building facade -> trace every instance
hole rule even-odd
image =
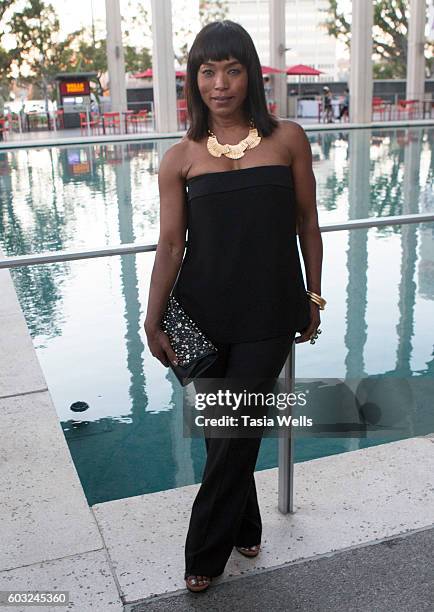
[[[342,76],[342,66],[338,66],[336,54],[336,40],[328,35],[326,29],[319,24],[326,19],[325,11],[329,5],[328,0],[286,0],[286,47],[291,48],[286,53],[286,65],[305,64],[321,70],[324,74],[319,77],[301,77],[304,82],[311,80],[317,82],[334,80]],[[228,18],[241,24],[252,36],[262,64],[269,65],[269,0],[228,0]],[[298,77],[287,79],[298,83]]]

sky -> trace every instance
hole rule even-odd
[[[60,17],[62,30],[66,33],[84,26],[89,28],[91,23],[92,7],[97,32],[104,33],[105,29],[105,0],[79,0],[78,2],[51,0]],[[198,0],[172,0],[172,26],[174,32],[186,24],[194,33],[187,41],[190,45],[194,41],[194,36],[200,29],[198,14]],[[135,7],[140,3],[151,13],[151,0],[120,0],[121,11],[123,15],[129,17],[134,15]],[[138,46],[145,45],[152,48],[152,39],[144,40],[143,33],[138,31],[131,37],[131,43]],[[338,7],[348,12],[351,8],[351,0],[339,0]],[[344,48],[342,44],[342,53],[346,55]]]
[[[101,33],[105,32],[105,0],[81,0],[78,2],[51,0],[51,2],[58,14],[60,19],[63,32],[69,32],[82,27],[90,27],[92,20],[92,7],[94,16],[96,31]],[[187,23],[193,31],[199,31],[198,6],[198,0],[172,0],[172,25],[174,32]],[[120,0],[121,13],[125,17],[129,18],[133,16],[135,11],[135,7],[140,3],[151,15],[151,0]],[[132,44],[139,46],[143,45],[143,34],[139,31],[132,35]],[[152,45],[152,40],[148,39],[148,47]]]
[[[105,19],[105,0],[47,0],[54,8],[59,18],[60,24],[60,32],[62,36],[84,27],[91,28],[93,14],[97,38],[106,36]],[[187,24],[189,29],[196,33],[200,28],[198,14],[198,0],[172,0],[172,24],[174,33]],[[136,7],[141,4],[151,14],[151,0],[120,0],[121,14],[131,22],[130,18],[137,12]],[[138,29],[136,32],[132,32],[131,45],[152,47],[152,39]],[[4,36],[3,43],[6,48],[12,48],[14,43],[12,37]],[[195,37],[192,33],[191,41],[187,41],[190,45]],[[20,7],[20,1],[13,6]],[[21,0],[23,6],[25,0]]]
[[[97,38],[105,37],[105,0],[50,0],[59,17],[61,30],[61,35],[65,35],[75,30],[85,27],[90,29],[93,15]],[[198,10],[199,0],[172,0],[172,26],[175,38],[174,44],[175,52],[179,45],[186,41],[189,47],[193,42],[195,35],[200,29]],[[142,5],[151,14],[151,0],[120,0],[121,13],[130,24],[131,19],[137,11],[137,6]],[[152,38],[142,30],[130,30],[130,39],[124,42],[140,47],[145,46],[152,49]],[[336,57],[348,57],[348,51],[343,44],[337,41]],[[350,11],[351,7],[351,0],[339,0],[338,5],[341,10]],[[176,38],[176,33],[183,28],[193,32],[188,36],[181,34]],[[13,40],[9,41],[6,36],[3,42],[6,48],[13,46]]]

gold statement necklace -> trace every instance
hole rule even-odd
[[[210,154],[216,157],[220,157],[224,155],[229,158],[234,159],[238,159],[244,156],[246,150],[254,148],[260,143],[261,139],[255,126],[252,119],[249,122],[250,128],[247,137],[242,140],[238,143],[234,145],[219,143],[214,133],[212,133],[208,128],[208,135],[207,148]]]

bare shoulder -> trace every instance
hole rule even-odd
[[[159,178],[165,179],[169,178],[173,180],[177,179],[181,181],[184,177],[184,172],[185,160],[187,157],[189,144],[187,139],[183,139],[175,143],[168,149],[166,151],[161,159],[159,167]]]
[[[300,139],[306,138],[306,133],[303,127],[298,123],[294,121],[290,120],[279,120],[279,130],[283,138],[290,141],[294,138],[302,138]]]
[[[167,177],[169,176],[173,179],[177,177],[181,179],[182,177],[182,170],[185,163],[186,148],[188,143],[181,140],[173,145],[166,151],[161,159],[158,174],[161,177]]]
[[[279,130],[282,138],[287,146],[293,163],[299,156],[309,155],[310,151],[311,151],[308,137],[303,127],[297,122],[289,120],[279,121]]]

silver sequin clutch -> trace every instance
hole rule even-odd
[[[161,322],[161,328],[168,336],[170,344],[177,356],[179,365],[169,364],[182,386],[186,385],[193,379],[206,370],[217,358],[217,349],[198,327],[196,323],[191,319],[173,295],[171,295]]]

